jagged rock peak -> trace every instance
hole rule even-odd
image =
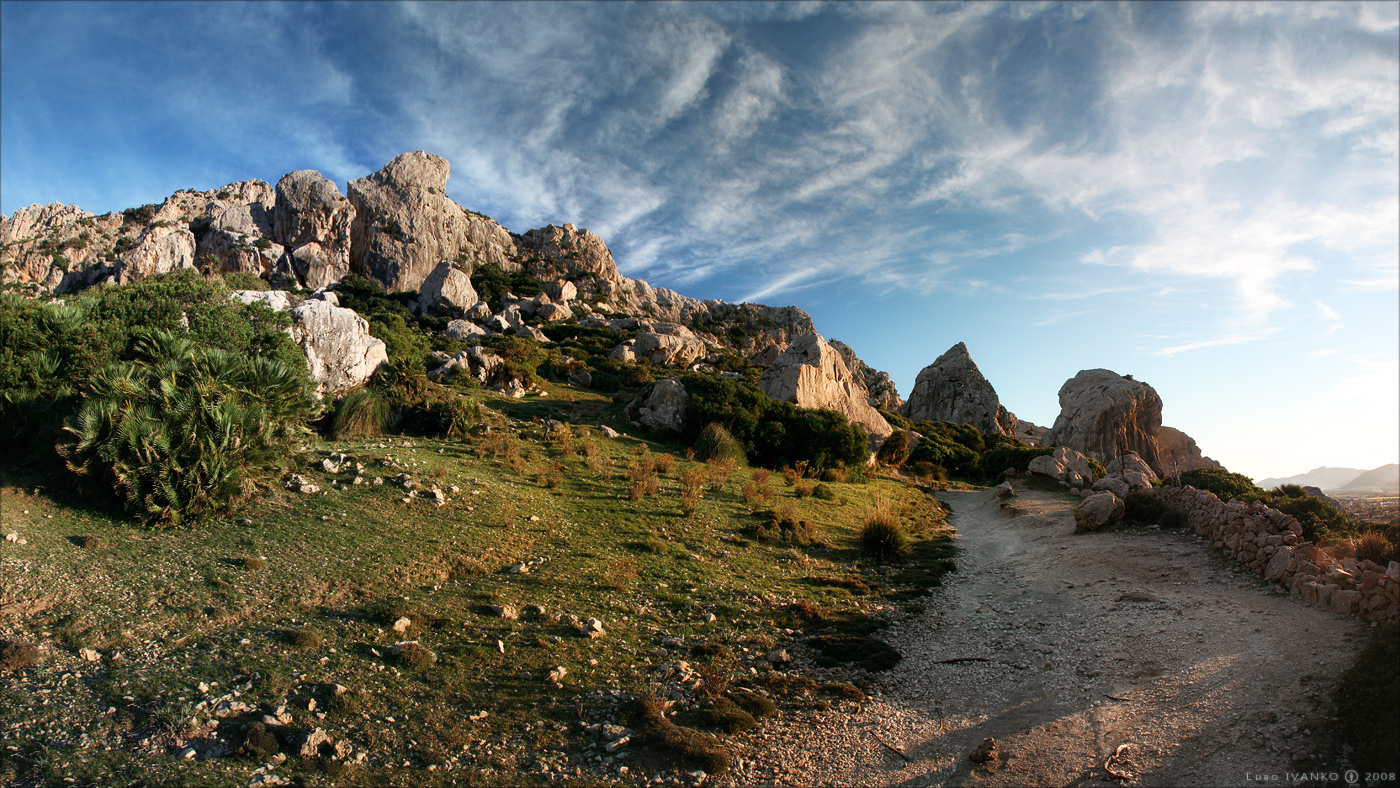
[[[993,387],[980,372],[965,344],[960,341],[919,373],[908,400],[901,409],[901,414],[916,422],[924,420],[944,421],[967,424],[987,434],[1014,435],[1017,424],[1015,417],[1002,406]]]
[[[515,242],[506,230],[486,217],[470,213],[446,196],[445,187],[451,171],[445,158],[420,151],[398,155],[376,173],[350,181],[346,192],[356,211],[351,237],[351,268],[380,282],[391,292],[418,290],[441,260],[460,261],[466,266],[489,262],[511,269],[516,255]]]

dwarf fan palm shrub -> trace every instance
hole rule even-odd
[[[260,475],[284,461],[317,408],[305,378],[274,358],[249,358],[222,350],[201,348],[183,336],[156,329],[136,339],[134,361],[113,363],[98,370],[86,384],[79,412],[65,424],[66,439],[60,447],[71,471],[119,494],[128,512],[153,525],[197,520],[227,509],[251,491]]]

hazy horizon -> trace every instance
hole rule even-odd
[[[2,3],[0,14],[0,210],[8,214],[31,203],[68,202],[97,213],[160,201],[173,192],[315,168],[343,186],[405,151],[426,150],[452,162],[448,196],[518,232],[549,223],[586,226],[610,244],[622,272],[692,296],[803,307],[826,338],[844,341],[908,395],[918,371],[962,340],[1009,410],[1046,428],[1054,424],[1059,386],[1081,369],[1106,368],[1152,384],[1164,400],[1164,422],[1195,437],[1205,454],[1252,478],[1287,478],[1321,466],[1370,469],[1400,460],[1400,31],[1395,3],[823,4]]]

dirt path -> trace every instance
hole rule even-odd
[[[864,786],[1096,786],[1103,785],[1214,786],[1258,785],[1261,776],[1275,775],[1273,784],[1293,784],[1287,775],[1317,768],[1311,744],[1338,676],[1353,660],[1365,630],[1362,624],[1302,605],[1246,574],[1238,574],[1193,535],[1147,529],[1074,535],[1071,503],[1053,495],[1023,491],[1005,510],[991,492],[943,492],[960,539],[959,569],[930,598],[925,612],[892,628],[887,637],[905,656],[899,667],[875,680],[879,691],[860,713],[782,720],[746,742],[745,765],[730,780],[735,785]],[[982,767],[968,755],[986,737],[995,737],[1000,758]],[[969,657],[987,661],[938,662]]]

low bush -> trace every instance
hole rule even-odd
[[[712,422],[703,428],[694,444],[697,459],[703,462],[719,459],[728,459],[742,466],[746,459],[745,452],[737,440],[720,424]]]
[[[1229,471],[1223,468],[1201,468],[1180,473],[1181,484],[1214,493],[1222,502],[1237,499],[1247,501],[1261,499],[1264,494],[1249,477]]]
[[[884,441],[877,453],[877,461],[884,465],[895,467],[903,464],[910,454],[908,433],[903,431],[897,431]]]
[[[127,512],[152,524],[170,524],[201,519],[227,510],[253,490],[257,482],[285,464],[294,453],[294,441],[307,433],[306,425],[318,409],[305,375],[297,375],[276,359],[240,356],[226,351],[198,348],[190,339],[157,329],[142,336],[134,347],[138,360],[105,366],[86,384],[79,412],[64,425],[66,436],[60,450],[70,470],[88,481],[93,492],[111,491],[121,496]]]
[[[353,437],[365,437],[381,435],[391,427],[393,419],[393,408],[380,390],[374,387],[366,386],[350,391],[339,403],[336,410],[333,425],[333,436],[338,440]]]

